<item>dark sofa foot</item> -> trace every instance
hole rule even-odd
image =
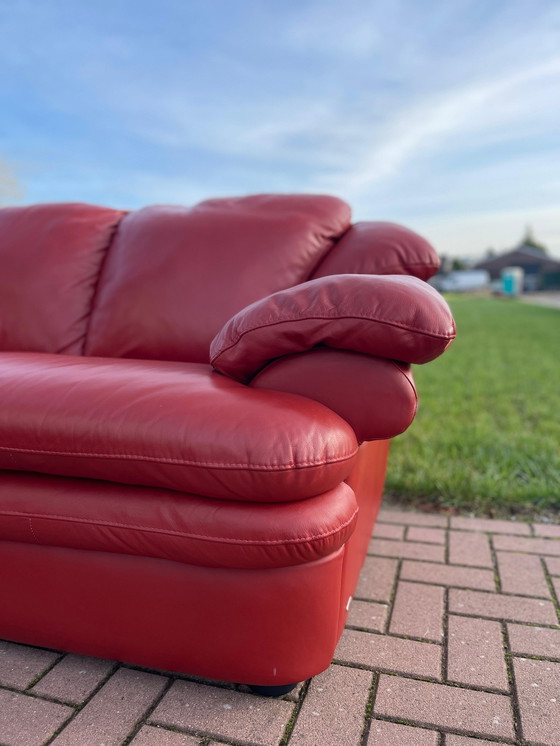
[[[277,697],[285,695],[292,691],[297,685],[297,683],[280,686],[270,686],[250,685],[249,688],[252,693],[262,696],[269,697]]]

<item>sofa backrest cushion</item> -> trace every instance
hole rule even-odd
[[[337,274],[369,274],[384,275],[402,274],[415,276],[422,280],[427,280],[436,273],[440,265],[440,259],[433,247],[420,235],[401,225],[385,222],[361,222],[353,225],[320,264],[310,279]]]
[[[200,362],[208,362],[210,342],[226,321],[245,306],[269,294],[305,281],[339,237],[349,228],[350,208],[338,198],[309,195],[257,195],[251,197],[207,200],[190,209],[179,207],[148,207],[128,215],[121,223],[102,271],[85,349],[87,355]]]
[[[0,212],[0,351],[27,351],[78,354],[82,352],[91,308],[101,265],[117,225],[124,212],[82,204],[49,204],[26,207],[3,208]]]

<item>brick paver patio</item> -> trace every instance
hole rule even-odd
[[[384,509],[380,516],[349,618],[332,667],[285,698],[271,701],[233,687],[42,649],[0,642],[0,746],[213,746],[219,744],[266,746],[479,746],[502,744],[560,746],[560,526],[428,515]]]

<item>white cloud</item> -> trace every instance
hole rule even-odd
[[[283,37],[284,44],[298,51],[306,53],[312,52],[321,56],[327,54],[342,58],[346,63],[348,59],[367,60],[383,48],[383,34],[381,24],[376,23],[373,16],[371,4],[360,2],[347,2],[341,13],[341,4],[323,1],[318,5],[302,6],[288,25]]]
[[[5,150],[14,162],[33,162],[37,168],[22,171],[30,199],[87,199],[133,207],[151,202],[192,202],[210,195],[270,191],[315,191],[336,193],[352,202],[358,218],[396,219],[406,223],[430,222],[455,252],[472,223],[476,245],[478,225],[494,234],[493,221],[508,220],[517,239],[518,215],[560,203],[560,106],[560,4],[546,0],[514,0],[492,4],[474,0],[347,0],[305,0],[297,4],[240,4],[234,12],[229,0],[188,4],[169,0],[164,13],[141,0],[133,17],[109,0],[85,6],[66,0],[44,6],[17,0],[12,20],[0,32],[0,64],[11,73],[0,80],[0,100],[7,132]],[[555,240],[550,216],[544,230]],[[479,242],[500,244],[499,234]]]
[[[519,243],[525,232],[527,226],[531,226],[534,235],[538,241],[546,245],[552,255],[560,259],[560,225],[558,204],[549,206],[525,209],[507,210],[485,213],[480,212],[460,214],[452,217],[419,219],[411,222],[410,226],[425,236],[440,253],[456,256],[482,256],[487,248],[493,248],[499,251],[509,249]]]
[[[498,121],[503,125],[512,124],[511,109],[509,118],[500,108],[509,97],[519,97],[524,88],[543,79],[554,78],[560,83],[560,57],[556,57],[533,67],[508,75],[434,97],[413,108],[404,108],[395,119],[384,127],[385,133],[380,134],[379,141],[363,154],[357,165],[345,174],[333,176],[333,180],[343,180],[349,193],[355,195],[369,186],[402,172],[408,161],[430,149],[437,150],[445,139],[452,135],[459,136],[470,130],[485,130],[488,124],[495,126]],[[546,96],[545,109],[557,105]],[[525,110],[522,104],[516,104],[515,111]]]

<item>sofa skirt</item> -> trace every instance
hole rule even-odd
[[[0,608],[0,638],[24,643],[230,682],[274,686],[295,683],[318,673],[329,666],[345,622],[346,613],[363,561],[379,505],[383,486],[388,442],[380,441],[362,445],[357,465],[348,481],[357,496],[360,510],[357,528],[344,546],[325,558],[296,566],[261,569],[206,568],[158,558],[0,541],[0,582],[3,603]]]

